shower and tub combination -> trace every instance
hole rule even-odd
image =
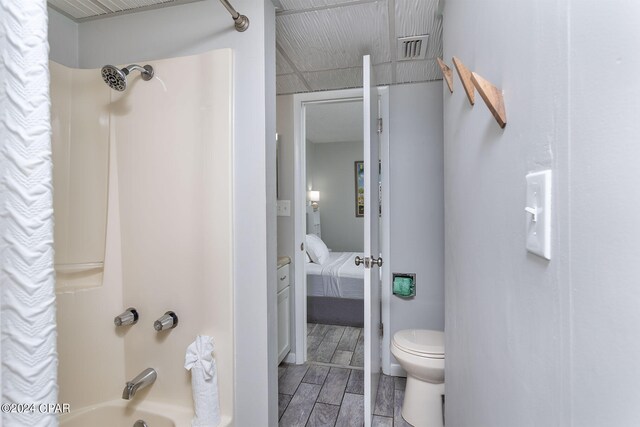
[[[58,371],[59,401],[71,404],[72,412],[59,417],[61,426],[122,426],[151,427],[190,426],[194,411],[190,374],[184,367],[187,347],[199,334],[214,337],[222,426],[230,425],[233,412],[233,383],[232,210],[232,50],[224,49],[193,56],[160,60],[122,67],[106,66],[97,70],[74,69],[50,62],[53,140],[56,289],[59,367]],[[117,320],[135,306],[134,312]]]

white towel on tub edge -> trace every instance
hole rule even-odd
[[[192,421],[192,427],[217,427],[220,423],[221,418],[220,415],[219,396],[216,365],[213,355],[214,344],[212,337],[199,335],[196,339],[187,349],[185,357],[185,369],[190,370],[191,374],[192,390],[194,403],[195,415]]]

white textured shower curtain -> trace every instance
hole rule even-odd
[[[3,406],[0,421],[0,427],[58,426],[56,414],[39,405],[57,403],[57,371],[54,274],[53,257],[53,220],[47,22],[46,0],[0,0],[0,331],[0,364],[1,404],[35,404],[32,408]]]

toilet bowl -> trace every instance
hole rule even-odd
[[[407,382],[402,410],[402,417],[409,423],[415,427],[444,427],[443,416],[444,374],[445,359],[444,354],[444,333],[439,331],[411,329],[397,332],[392,339],[391,351],[401,366],[407,373]]]

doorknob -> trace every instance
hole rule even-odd
[[[370,265],[372,266],[376,265],[380,268],[383,264],[383,260],[381,257],[377,258],[377,259],[372,256],[370,260]]]
[[[381,257],[377,259],[373,257],[365,257],[363,258],[359,256],[355,256],[355,265],[358,266],[362,264],[364,264],[366,268],[369,268],[375,265],[379,266],[380,268],[383,264],[383,260]]]

